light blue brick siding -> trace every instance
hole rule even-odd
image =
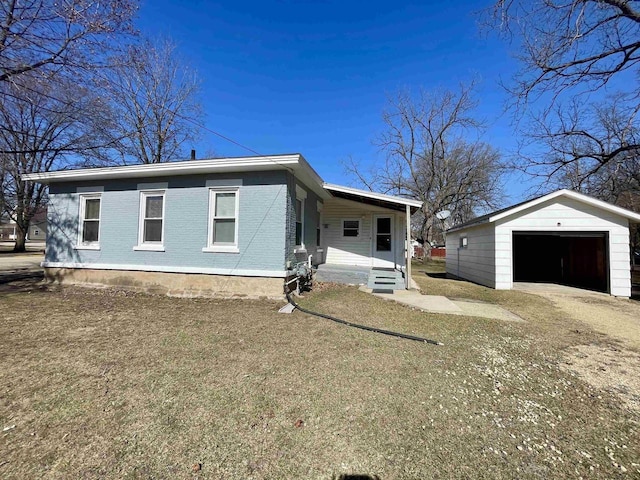
[[[294,252],[295,246],[296,217],[295,214],[295,197],[296,199],[295,185],[296,185],[294,176],[291,174],[287,174],[287,181],[286,216],[286,230],[285,237],[286,235],[285,256],[286,260],[292,263],[296,263],[298,261]]]
[[[293,175],[289,175],[288,185],[289,187],[289,194],[287,200],[287,238],[286,257],[293,263],[306,261],[309,254],[317,259],[316,232],[317,222],[319,214],[317,210],[317,204],[320,199],[310,188],[293,177]],[[306,253],[301,253],[295,254],[295,231],[296,227],[295,214],[296,184],[306,191],[307,197],[304,203],[304,242],[306,249]]]
[[[164,267],[185,267],[283,271],[285,266],[285,246],[287,195],[287,180],[285,172],[274,172],[243,174],[150,178],[87,184],[51,184],[49,216],[50,226],[46,257],[47,262],[68,262],[90,264],[128,265],[150,265]],[[207,180],[219,180],[242,179],[239,191],[239,210],[238,253],[210,253],[201,251],[207,246],[209,189],[206,185]],[[133,247],[138,244],[140,192],[137,188],[139,183],[159,183],[168,182],[165,199],[164,252],[134,251]],[[99,251],[74,249],[78,238],[79,187],[103,186],[102,196]]]

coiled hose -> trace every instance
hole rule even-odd
[[[291,297],[289,293],[286,293],[286,297],[289,303],[295,308],[305,313],[327,319],[340,324],[368,331],[405,339],[439,346],[444,345],[440,342],[425,338],[377,328],[371,327],[350,322],[325,314],[312,311],[298,305]]]

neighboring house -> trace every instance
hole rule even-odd
[[[4,218],[0,220],[0,241],[15,241],[17,233],[15,223],[10,220]]]
[[[49,184],[48,237],[44,265],[47,277],[62,281],[130,285],[178,295],[220,293],[253,296],[282,296],[284,279],[291,277],[295,263],[305,262],[392,268],[402,271],[406,269],[407,217],[421,206],[420,202],[325,183],[300,154],[216,159],[62,171],[24,175],[22,179]]]
[[[46,231],[47,227],[46,222],[47,217],[46,208],[43,208],[36,213],[32,219],[26,239],[29,242],[44,242],[46,239]],[[17,230],[16,223],[12,220],[4,216],[0,221],[0,241],[15,241],[17,238]]]
[[[514,282],[543,282],[563,284],[606,292],[616,296],[627,297],[631,296],[629,221],[640,222],[640,214],[613,205],[569,190],[561,190],[487,215],[447,230],[446,267],[448,275],[465,279],[497,289],[512,289]]]
[[[47,221],[47,209],[48,208],[44,207],[39,210],[36,213],[32,218],[27,236],[27,241],[32,242],[42,242],[46,241]]]

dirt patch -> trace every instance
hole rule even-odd
[[[600,389],[611,392],[620,397],[628,408],[640,413],[640,354],[626,349],[621,349],[613,346],[592,344],[578,346],[568,349],[566,363],[560,365],[565,369],[575,373],[590,384]]]

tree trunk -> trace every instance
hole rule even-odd
[[[28,230],[28,227],[24,229],[17,225],[16,226],[16,238],[14,247],[13,252],[26,252],[26,238]]]

